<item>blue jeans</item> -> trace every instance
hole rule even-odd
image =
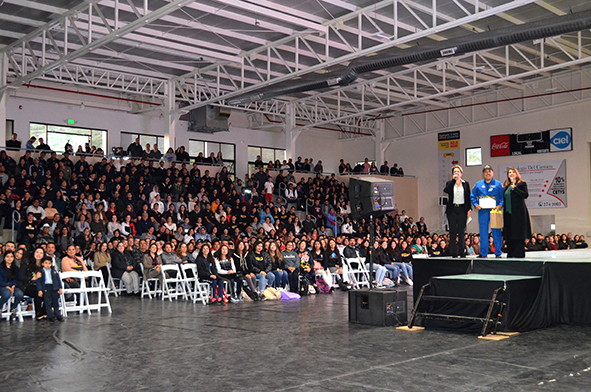
[[[275,275],[271,272],[270,272],[265,276],[260,273],[256,274],[255,275],[258,281],[259,291],[259,293],[262,293],[265,289],[267,285],[272,286],[275,280]]]
[[[0,309],[9,301],[12,296],[12,295],[11,291],[7,288],[1,288],[0,291]],[[19,288],[15,287],[14,290],[14,302],[12,308],[13,309],[15,309],[18,304],[20,303],[23,298],[24,294],[23,293]]]
[[[400,271],[400,267],[396,266],[398,265],[386,264],[384,267],[389,271],[391,272],[392,278],[394,281],[398,278]]]
[[[403,279],[407,279],[408,278],[413,279],[413,269],[411,264],[407,263],[395,263],[394,265],[399,267],[401,271]]]
[[[287,271],[281,271],[275,270],[268,274],[269,275],[273,274],[275,279],[274,280],[275,286],[273,287],[281,286],[279,287],[285,288],[287,284],[288,279],[288,275]]]
[[[375,271],[375,280],[379,283],[381,284],[385,276],[386,272],[387,271],[385,267],[379,264],[374,263],[373,266],[373,271]],[[369,262],[368,264],[367,262],[366,267],[369,271],[370,266]]]

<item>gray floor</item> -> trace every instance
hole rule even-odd
[[[347,294],[338,292],[331,295],[316,296],[289,303],[279,301],[207,306],[180,301],[172,302],[134,298],[112,298],[113,314],[71,315],[65,322],[53,324],[26,319],[24,323],[0,322],[0,391],[124,391],[128,390],[175,391],[205,390],[210,391],[283,391],[467,391],[591,391],[591,327],[563,326],[525,333],[498,342],[484,341],[473,335],[434,331],[400,331],[390,327],[378,328],[347,323]]]

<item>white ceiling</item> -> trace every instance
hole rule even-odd
[[[0,9],[0,49],[8,58],[10,89],[41,81],[95,88],[174,106],[173,113],[178,115],[205,104],[225,105],[228,99],[257,91],[270,85],[323,75],[326,71],[342,71],[351,61],[387,51],[402,51],[406,48],[590,9],[591,3],[572,0],[396,0],[374,1],[352,0],[184,0],[94,0],[80,1],[58,0],[5,0]],[[591,54],[591,32],[585,31],[538,42],[528,42],[424,64],[412,64],[388,70],[364,74],[351,86],[279,97],[268,102],[241,105],[241,109],[251,112],[256,123],[263,127],[276,121],[306,127],[321,125],[354,132],[374,131],[380,117],[453,106],[458,99],[496,89],[524,90],[524,85],[535,78],[548,78],[557,73],[585,67]]]

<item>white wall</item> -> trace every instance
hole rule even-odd
[[[498,168],[499,164],[520,163],[567,159],[567,208],[559,209],[531,209],[529,215],[555,215],[556,231],[560,233],[570,231],[582,234],[591,235],[591,217],[590,193],[591,189],[590,155],[591,137],[591,112],[589,103],[584,102],[533,113],[460,128],[462,153],[466,147],[482,147],[483,157],[483,164],[490,164],[495,170],[495,176],[498,180]],[[418,176],[419,214],[425,216],[429,227],[439,227],[439,210],[438,203],[439,187],[437,177],[439,169],[437,161],[437,134],[433,133],[393,142],[386,152],[385,157],[388,161],[402,163],[406,173]],[[490,158],[490,136],[496,134],[519,133],[528,133],[563,127],[573,127],[574,151],[568,152]],[[464,168],[464,178],[472,184],[481,179],[482,167]],[[477,221],[469,226],[469,232],[477,232]]]
[[[158,114],[150,116],[129,114],[121,110],[130,108],[124,102],[119,105],[111,100],[104,100],[94,103],[83,97],[86,109],[80,110],[81,97],[56,93],[56,100],[70,102],[66,103],[48,102],[47,92],[34,96],[32,92],[22,93],[18,92],[16,96],[11,96],[7,102],[7,118],[14,121],[15,131],[23,142],[28,139],[30,122],[38,122],[59,125],[67,125],[67,119],[75,119],[75,126],[108,130],[108,149],[121,145],[120,132],[130,132],[164,136],[165,122]],[[277,132],[247,129],[248,123],[245,115],[241,113],[233,113],[229,120],[230,131],[211,134],[187,132],[187,123],[179,120],[176,126],[176,137],[175,146],[188,146],[189,139],[231,143],[236,144],[236,157],[237,173],[241,178],[247,172],[248,152],[248,145],[286,149],[285,132]],[[295,144],[296,159],[299,154],[305,158],[314,158],[315,162],[321,158],[326,172],[337,172],[339,159],[344,158],[352,163],[367,156],[371,159],[375,155],[372,139],[361,139],[357,141],[339,141],[339,133],[312,129],[302,131]],[[353,154],[343,155],[351,149],[355,150]],[[101,105],[109,108],[105,109],[96,107]]]

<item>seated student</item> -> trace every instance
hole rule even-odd
[[[466,256],[471,256],[475,255],[475,250],[473,246],[470,238],[466,238],[465,243],[466,248],[465,252]]]
[[[259,297],[264,300],[262,294],[268,284],[271,287],[275,280],[275,275],[271,273],[271,260],[268,254],[263,251],[263,243],[259,241],[260,242],[255,243],[253,250],[248,254],[247,259],[248,267],[250,272],[255,274],[259,284],[258,291]]]
[[[12,313],[11,318],[16,317],[16,308],[23,298],[24,294],[17,286],[18,282],[18,273],[19,269],[14,262],[16,260],[13,252],[9,251],[4,255],[4,259],[0,265],[0,309],[14,296],[14,301],[11,308]]]
[[[341,255],[337,247],[336,242],[334,238],[330,238],[327,245],[325,253],[325,260],[324,265],[331,273],[336,275],[337,283],[340,289],[347,292],[350,288],[343,283],[343,276],[346,276],[346,270],[344,271],[345,266],[343,264]]]
[[[295,245],[293,241],[289,240],[286,244],[286,249],[282,253],[285,271],[288,275],[288,279],[289,283],[290,291],[297,293],[299,284],[299,270],[301,261],[297,253],[294,251]]]
[[[160,255],[158,255],[158,248],[156,243],[152,243],[149,247],[148,251],[143,257],[144,274],[143,279],[145,280],[157,278],[162,280],[161,270],[162,260]]]
[[[309,285],[312,285],[315,289],[316,294],[318,294],[318,287],[316,283],[316,277],[315,273],[313,269],[313,259],[310,253],[307,249],[307,242],[303,238],[298,245],[297,254],[300,260],[300,265],[299,269],[301,275]]]
[[[211,303],[216,303],[223,304],[222,297],[223,299],[223,280],[219,278],[215,269],[215,262],[211,251],[211,247],[208,243],[204,243],[196,259],[196,262],[198,274],[198,281],[205,283],[209,283],[212,291],[211,298]]]
[[[38,296],[43,298],[46,313],[49,321],[52,322],[56,320],[63,321],[59,306],[59,297],[62,293],[62,283],[58,273],[52,265],[52,260],[48,257],[44,257],[42,260],[42,271],[41,269],[42,278],[37,279],[36,283],[38,291]]]
[[[219,278],[229,283],[231,294],[230,301],[234,303],[240,302],[243,281],[241,277],[236,273],[237,269],[232,258],[229,254],[229,249],[227,245],[222,245],[214,255],[215,265]]]
[[[585,240],[585,237],[582,235],[578,236],[575,236],[575,245],[577,249],[583,249],[588,247],[588,245]]]
[[[44,310],[42,298],[38,296],[37,284],[36,283],[37,279],[42,276],[39,272],[42,267],[41,262],[45,254],[43,248],[39,247],[33,252],[33,258],[26,257],[23,249],[19,249],[15,255],[18,260],[20,254],[20,264],[18,276],[18,288],[26,295],[33,298],[34,302],[36,317],[39,320],[43,319],[47,317]]]
[[[402,241],[399,247],[400,261],[397,265],[400,267],[403,278],[406,283],[411,286],[413,285],[413,276],[412,259],[412,254],[410,250],[406,241]],[[446,241],[441,241],[444,243]]]
[[[390,256],[389,250],[390,246],[387,240],[383,240],[379,249],[378,248],[376,254],[378,261],[378,263],[383,266],[386,270],[391,272],[392,281],[397,282],[400,272],[400,268],[394,264],[394,260]]]
[[[438,243],[435,241],[433,241],[428,249],[428,253],[429,257],[437,257],[441,256],[441,250],[439,247]],[[466,239],[466,243],[468,243],[468,241],[470,240]]]
[[[285,288],[287,284],[288,280],[288,274],[285,270],[283,256],[279,250],[276,242],[271,242],[269,245],[269,249],[268,253],[270,257],[272,266],[271,268],[271,272],[275,277],[274,283],[274,287],[278,287]]]
[[[236,272],[242,279],[246,281],[248,288],[247,290],[245,286],[245,290],[249,295],[249,297],[254,298],[255,301],[258,301],[258,296],[252,295],[257,292],[256,285],[256,277],[253,272],[249,272],[247,260],[248,248],[247,244],[243,241],[239,240],[235,247],[234,252],[232,256],[234,260],[234,264],[236,268]]]

